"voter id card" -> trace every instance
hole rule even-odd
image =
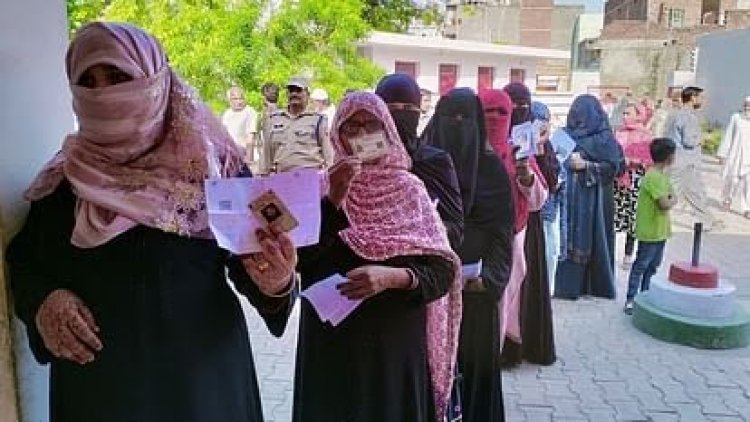
[[[250,205],[254,215],[267,226],[273,226],[284,232],[289,232],[298,226],[298,222],[283,202],[272,190],[268,190],[255,199]]]
[[[381,157],[387,153],[389,149],[387,141],[382,132],[375,133],[361,136],[351,139],[354,154],[362,161],[371,161]]]

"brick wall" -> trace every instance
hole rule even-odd
[[[473,5],[469,6],[457,6],[455,14],[454,24],[446,28],[446,33],[455,34],[455,39],[460,39],[514,45],[520,45],[567,50],[571,49],[572,33],[577,17],[584,12],[584,6],[554,6],[553,0],[522,0],[517,4],[490,6]]]
[[[699,0],[650,0],[648,7],[648,16],[650,21],[654,22],[658,22],[664,26],[668,26],[668,9],[679,9],[684,11],[683,27],[699,26],[702,21],[702,2]]]
[[[707,8],[715,11],[717,17],[726,10],[737,9],[739,0],[714,0],[715,2],[696,0],[608,0],[605,4],[605,25],[617,20],[638,20],[643,21],[647,19],[652,22],[657,22],[665,26],[668,26],[668,9],[679,9],[684,11],[683,27],[687,27],[700,25],[703,21],[704,3]]]
[[[669,46],[665,46],[659,41],[629,40],[619,40],[615,41],[606,41],[603,46],[600,72],[601,84],[605,85],[628,86],[636,96],[648,95],[655,98],[664,96],[668,85],[668,74],[676,68],[678,58],[676,50]]]
[[[547,2],[527,0],[521,5],[520,20],[520,41],[522,45],[545,48],[550,48],[552,35],[552,18],[553,6],[541,4],[552,2]],[[532,5],[526,5],[526,3],[532,3]]]
[[[647,6],[648,0],[608,0],[605,4],[605,25],[616,20],[637,20],[641,21],[646,20],[647,14]]]
[[[731,10],[726,12],[726,29],[739,29],[746,28],[750,27],[750,10]]]

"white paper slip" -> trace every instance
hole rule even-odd
[[[345,319],[358,307],[362,300],[350,300],[343,296],[345,302],[346,303],[342,302],[342,306],[339,306],[329,317],[328,321],[333,327],[337,326]]]
[[[287,207],[292,215],[298,220],[299,225],[288,234],[296,247],[312,245],[318,242],[321,222],[320,205],[320,186],[321,172],[316,169],[302,169],[264,177],[242,178],[208,179],[205,183],[206,199],[209,216],[209,225],[219,245],[235,254],[245,254],[261,251],[254,231],[265,225],[253,215],[250,204],[264,192],[272,190]]]
[[[560,163],[565,162],[573,152],[576,146],[576,142],[570,137],[564,129],[560,128],[554,132],[550,140],[550,141]]]
[[[332,276],[315,283],[305,290],[301,292],[301,296],[306,298],[314,308],[319,317],[322,322],[329,322],[334,326],[338,325],[358,307],[362,300],[350,300],[340,293],[336,286],[347,281],[341,274],[336,274]]]
[[[464,264],[462,267],[462,276],[464,280],[466,280],[474,278],[478,278],[481,274],[482,265],[482,261],[480,259],[478,262],[470,264]]]

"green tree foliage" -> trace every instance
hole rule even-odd
[[[73,33],[82,25],[90,21],[98,19],[101,15],[102,12],[109,2],[106,0],[68,0],[66,4],[67,8],[68,24],[70,32]]]
[[[369,87],[382,75],[382,71],[367,60],[358,55],[355,41],[364,38],[369,30],[369,25],[361,18],[362,4],[359,0],[301,0],[297,2],[287,1],[272,18],[264,32],[265,48],[264,57],[278,61],[271,67],[264,67],[259,74],[263,80],[285,81],[292,74],[301,74],[315,81],[315,85],[325,87],[333,98],[339,98],[347,88],[359,89]]]
[[[383,31],[394,32],[406,32],[412,19],[420,15],[420,10],[415,7],[412,0],[367,0],[363,11],[364,19],[371,24],[374,29]]]
[[[244,3],[241,7],[231,8],[229,2],[220,0],[208,1],[190,1],[153,0],[149,1],[113,0],[103,13],[104,20],[129,22],[147,29],[161,41],[169,57],[170,62],[178,72],[199,90],[204,99],[217,108],[225,103],[225,93],[230,84],[235,83],[245,87],[244,81],[239,76],[253,59],[253,50],[246,48],[244,40],[252,35],[253,27],[261,11],[256,3]]]
[[[364,3],[360,0],[308,0],[284,1],[269,14],[269,0],[68,0],[68,11],[73,13],[70,24],[72,30],[89,20],[97,18],[112,21],[130,22],[146,29],[157,37],[163,44],[175,69],[199,90],[204,99],[217,111],[226,107],[226,89],[235,83],[247,91],[249,102],[257,107],[261,104],[259,89],[266,82],[275,82],[282,86],[290,76],[301,75],[310,78],[314,87],[324,87],[335,101],[348,88],[362,88],[372,86],[383,71],[357,54],[357,41],[364,38],[371,27],[363,17]],[[96,5],[100,6],[99,13],[94,13]]]
[[[432,5],[424,8],[419,13],[419,17],[425,25],[431,25],[438,26],[444,23],[444,17],[440,9],[436,5]]]

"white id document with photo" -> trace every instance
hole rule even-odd
[[[251,204],[262,195],[270,190],[280,199],[300,224],[288,233],[296,248],[318,244],[321,224],[320,199],[320,182],[322,175],[318,169],[300,169],[264,177],[240,178],[213,178],[205,181],[205,188],[209,225],[219,245],[235,254],[255,253],[261,250],[255,233],[258,228],[266,227],[266,223],[258,219],[251,208]]]
[[[338,273],[323,280],[317,282],[301,292],[301,296],[308,300],[315,310],[322,322],[329,322],[332,326],[337,326],[357,308],[362,303],[361,299],[355,300],[351,300],[340,293],[336,286],[347,281],[345,277]]]
[[[550,140],[559,162],[562,163],[568,159],[576,147],[576,142],[567,133],[564,129],[560,128],[554,132]]]

